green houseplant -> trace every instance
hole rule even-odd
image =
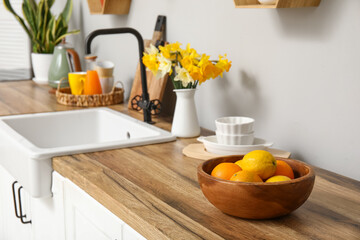
[[[38,83],[47,83],[47,78],[49,66],[54,48],[57,45],[68,35],[79,33],[79,30],[68,31],[68,23],[71,16],[73,5],[72,0],[67,0],[63,11],[56,17],[50,10],[53,5],[55,0],[40,0],[37,4],[35,0],[24,0],[22,6],[23,18],[18,15],[13,8],[9,0],[3,0],[5,8],[14,15],[29,37],[31,42],[32,50],[31,58],[35,77],[34,81]]]

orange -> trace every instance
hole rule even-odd
[[[243,159],[236,162],[234,163],[239,165],[243,170],[255,173],[264,180],[274,175],[274,174],[276,170],[276,161],[272,154],[264,150],[256,150],[246,154]]]
[[[271,177],[265,181],[268,182],[276,182],[287,181],[291,181],[291,179],[290,178],[286,176],[276,175],[276,176]]]
[[[241,168],[237,165],[233,163],[227,162],[223,163],[218,164],[213,170],[212,169],[211,176],[212,176],[223,179],[228,180],[232,177],[233,174],[241,170]]]
[[[230,179],[231,181],[248,182],[263,182],[261,178],[256,174],[251,172],[245,171],[237,171]]]
[[[290,179],[294,179],[294,173],[290,165],[286,163],[287,162],[281,160],[277,160],[277,165],[276,170],[274,175],[280,175],[289,177]]]

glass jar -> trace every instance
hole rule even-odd
[[[95,70],[97,56],[93,55],[89,55],[85,56],[85,63],[86,71],[91,70]]]

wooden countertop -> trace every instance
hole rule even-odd
[[[209,203],[203,195],[197,182],[196,168],[203,160],[193,159],[182,155],[182,149],[190,143],[195,143],[196,139],[179,139],[174,142],[69,156],[57,157],[53,159],[53,166],[56,171],[72,181],[146,238],[151,239],[264,239],[360,239],[360,182],[316,167],[316,179],[313,192],[305,204],[288,216],[271,220],[260,221],[240,219],[223,214]],[[36,85],[30,81],[0,83],[0,115],[4,115],[79,109],[75,107],[69,107],[57,104],[55,100],[55,96],[48,93],[49,87]],[[111,108],[128,114],[141,120],[142,114],[127,110],[125,105],[117,105]],[[171,125],[168,121],[157,119],[156,126],[169,130]]]

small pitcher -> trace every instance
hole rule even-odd
[[[63,44],[60,45],[55,47],[54,54],[50,66],[48,76],[48,84],[53,88],[57,88],[61,78],[67,78],[69,72],[81,72],[81,66],[78,54],[74,49],[67,47]],[[61,81],[61,87],[68,87],[69,85],[68,81]]]

